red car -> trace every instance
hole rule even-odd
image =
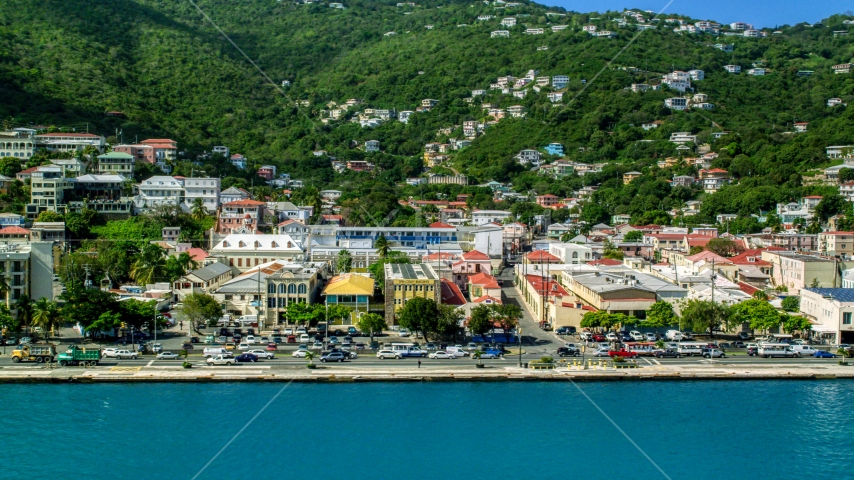
[[[593,341],[596,342],[605,342],[607,341],[606,337],[602,334],[594,334],[593,337]]]
[[[613,357],[618,356],[626,358],[636,358],[638,355],[638,353],[633,351],[628,351],[624,349],[620,349],[622,350],[616,351],[612,350],[608,352],[609,357]]]
[[[269,343],[266,348],[266,350],[271,351],[276,351],[277,349],[277,345],[274,343]]]
[[[287,343],[296,343],[296,337],[293,335],[289,335],[287,338]]]

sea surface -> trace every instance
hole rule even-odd
[[[4,438],[4,465],[0,477],[36,479],[242,479],[341,478],[364,479],[658,479],[854,479],[854,381],[691,381],[644,383],[475,383],[253,384],[245,383],[179,384],[0,385],[0,438]]]

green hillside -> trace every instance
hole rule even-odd
[[[854,60],[854,38],[833,33],[851,29],[839,15],[815,25],[786,26],[762,39],[674,33],[664,18],[639,35],[634,23],[619,27],[620,12],[581,14],[527,2],[503,9],[483,2],[427,1],[414,6],[383,0],[344,2],[345,8],[270,0],[202,0],[197,3],[276,84],[270,84],[189,2],[153,0],[47,0],[40,2],[5,0],[0,7],[0,116],[9,126],[48,125],[86,129],[110,136],[121,130],[124,141],[163,135],[177,140],[189,157],[215,145],[227,145],[258,163],[271,163],[317,187],[343,185],[349,196],[362,197],[382,184],[390,197],[411,193],[391,186],[418,172],[424,143],[448,139],[436,131],[470,120],[487,120],[480,100],[500,106],[524,105],[528,112],[526,119],[504,119],[451,158],[450,166],[479,180],[513,181],[522,188],[565,195],[583,184],[603,183],[596,197],[603,210],[591,218],[626,212],[641,220],[661,220],[656,212],[703,195],[671,189],[666,181],[682,169],[659,170],[655,161],[677,153],[668,139],[673,131],[690,131],[721,154],[714,166],[729,169],[742,182],[704,200],[702,221],[722,212],[748,215],[809,191],[827,193],[827,188],[803,188],[801,174],[828,164],[824,146],[854,143],[854,112],[845,106],[826,107],[828,97],[854,101],[852,75],[834,75],[830,66]],[[523,148],[541,148],[550,142],[562,143],[573,161],[610,163],[601,174],[552,181],[527,171],[511,158]],[[408,124],[392,121],[368,130],[345,120],[322,124],[321,112],[329,101],[342,103],[351,97],[365,100],[364,107],[414,110],[425,97],[440,100],[431,112],[414,114]],[[666,90],[632,93],[627,86],[654,80],[675,69],[704,69],[707,79],[693,83],[715,106],[714,110],[670,112],[663,101],[679,93]],[[487,90],[500,75],[522,76],[532,68],[544,75],[570,75],[564,98],[555,108],[542,92],[520,99]],[[369,155],[382,170],[373,174],[335,174],[327,160],[310,153],[321,148],[343,160],[367,157],[352,141],[379,139],[383,153]],[[759,63],[770,71],[764,77],[728,74],[722,66],[735,63],[745,69]],[[518,18],[509,38],[489,38],[503,17]],[[590,23],[615,32],[616,38],[594,38],[580,29]],[[640,169],[649,175],[623,188],[620,173]],[[790,136],[793,121],[810,121],[809,132]],[[639,125],[656,119],[664,122],[659,129],[644,132]],[[472,89],[487,89],[485,96],[467,104]],[[732,53],[713,48],[715,43],[734,43]],[[524,35],[525,28],[545,28],[544,35]],[[105,111],[123,111],[125,119],[105,117]],[[715,142],[709,135],[716,131],[732,132]],[[551,25],[569,25],[565,31],[551,32]],[[285,79],[293,83],[283,91],[277,86]],[[813,70],[812,76],[798,76],[798,70]]]

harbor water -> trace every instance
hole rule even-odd
[[[63,478],[125,479],[315,478],[429,479],[436,478],[497,479],[635,478],[752,479],[805,477],[812,480],[854,478],[854,448],[850,447],[854,421],[854,381],[673,381],[596,383],[546,382],[271,384],[250,383],[38,385],[7,384],[0,387],[6,478],[50,479]]]

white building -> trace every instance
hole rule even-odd
[[[565,75],[556,75],[552,77],[552,87],[556,89],[561,89],[566,87],[567,83],[569,83],[569,76]]]
[[[674,98],[669,98],[665,100],[665,105],[672,110],[685,110],[688,105],[688,101],[686,98],[678,97],[672,97]]]
[[[508,37],[510,36],[510,32],[506,30],[498,30],[491,32],[491,38],[502,37]]]
[[[219,206],[220,178],[184,178],[184,208],[192,208],[194,202],[196,198],[202,199],[204,207],[211,213],[215,212]]]
[[[741,71],[741,66],[737,65],[725,65],[724,67],[727,72],[734,74],[739,74]]]
[[[854,289],[848,288],[806,288],[800,290],[800,313],[814,322],[812,329],[813,334],[832,344],[837,343],[850,343],[854,338]]]
[[[377,140],[369,140],[365,142],[365,151],[370,153],[371,152],[379,152],[380,150],[380,142]]]
[[[216,257],[223,257],[226,263],[234,269],[235,273],[245,271],[255,266],[277,260],[300,261],[305,260],[305,254],[294,239],[288,235],[274,234],[229,234],[209,251],[210,255]]]
[[[512,213],[508,211],[496,210],[477,210],[472,212],[471,217],[471,221],[472,225],[479,226],[485,225],[489,223],[495,223],[502,224],[506,218],[512,216]]]
[[[699,81],[704,80],[704,70],[693,69],[688,71],[689,77],[690,75],[691,80],[695,81]]]
[[[517,22],[517,19],[513,17],[508,17],[503,19],[500,23],[502,26],[509,27],[515,26]]]
[[[143,181],[139,186],[139,194],[134,198],[137,209],[143,210],[153,208],[162,205],[171,205],[178,206],[183,202],[184,196],[184,190],[183,183],[179,180],[169,176],[153,176]]]
[[[767,73],[766,72],[765,68],[751,68],[746,71],[747,74],[751,76],[763,76]]]

